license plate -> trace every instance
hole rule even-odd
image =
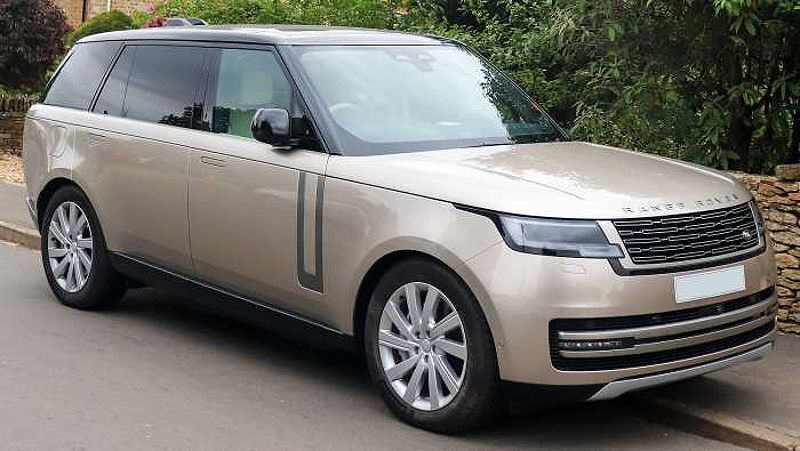
[[[678,276],[674,277],[674,285],[675,299],[677,303],[687,302],[700,299],[714,297],[745,290],[745,277],[743,265],[688,275]]]

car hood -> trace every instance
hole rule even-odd
[[[328,165],[327,176],[478,208],[521,215],[567,218],[609,219],[656,216],[713,209],[743,203],[751,198],[749,191],[731,176],[700,166],[653,155],[582,142],[560,142],[554,143],[507,145],[370,156],[332,156]]]

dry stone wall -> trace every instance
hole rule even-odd
[[[800,221],[800,165],[784,165],[776,168],[776,176],[762,176],[739,173],[732,173],[747,185],[755,197],[764,217],[766,227],[775,249],[778,275],[777,290],[779,309],[778,317],[779,327],[783,332],[800,334]]]
[[[22,145],[23,129],[25,113],[35,100],[30,97],[12,97],[8,98],[0,98],[0,152],[8,152],[21,154]]]

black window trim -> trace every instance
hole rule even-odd
[[[205,88],[204,84],[207,78],[208,67],[207,62],[209,53],[206,45],[194,45],[194,43],[189,41],[172,41],[139,40],[135,41],[122,41],[117,53],[112,59],[113,61],[107,69],[87,111],[94,114],[101,114],[93,111],[100,94],[104,88],[112,71],[126,47],[140,47],[147,46],[164,47],[168,46],[177,47],[202,48],[205,50],[202,56],[201,69],[201,73],[194,90],[193,99],[193,103],[204,99],[203,92]],[[127,93],[124,98],[120,116],[115,116],[123,119],[136,121],[149,124],[166,126],[178,128],[185,128],[193,130],[200,130],[195,128],[183,127],[155,122],[141,120],[127,117]],[[205,117],[206,105],[203,103],[203,117]],[[131,79],[129,73],[128,81]],[[133,70],[133,64],[130,69]]]
[[[110,63],[106,67],[94,92],[86,108],[79,108],[68,106],[57,105],[45,103],[45,100],[53,84],[60,74],[67,63],[74,55],[78,47],[82,45],[92,45],[92,43],[78,43],[71,48],[60,64],[40,95],[38,102],[45,105],[62,108],[66,108],[74,110],[91,112],[102,88],[104,87],[107,78],[115,64],[124,47],[124,43],[121,43],[112,57]],[[97,41],[100,42],[115,42],[113,41]]]
[[[112,58],[110,65],[106,68],[106,72],[105,72],[97,89],[88,106],[87,111],[94,112],[95,107],[98,100],[102,91],[105,87],[109,78],[111,73],[119,60],[126,46],[126,42],[122,42],[116,54]],[[130,77],[130,71],[128,75]],[[126,88],[127,91],[127,85]],[[124,102],[124,96],[123,99]]]
[[[218,41],[160,40],[124,40],[106,70],[87,110],[92,113],[101,91],[105,86],[109,76],[124,50],[128,46],[164,46],[197,47],[206,49],[200,77],[198,81],[198,88],[195,100],[201,100],[203,104],[202,122],[211,124],[211,113],[216,87],[216,73],[218,69],[219,51],[211,50],[232,49],[248,49],[272,52],[289,83],[292,91],[292,100],[297,102],[304,115],[308,118],[313,131],[320,143],[321,150],[315,152],[324,153],[333,153],[325,132],[309,104],[304,93],[284,55],[280,46],[267,44],[254,44]],[[122,119],[135,120],[126,117],[124,103]],[[211,133],[210,130],[191,128],[195,130]]]
[[[315,135],[320,143],[321,150],[305,149],[312,152],[330,153],[330,148],[321,130],[315,117],[293,75],[277,46],[265,44],[246,44],[222,42],[207,43],[203,41],[204,46],[215,50],[211,54],[207,77],[205,102],[212,107],[206,109],[209,113],[208,119],[210,124],[211,116],[215,100],[218,76],[220,52],[224,49],[238,49],[266,51],[272,53],[290,86],[292,103],[297,102],[302,112],[308,119]]]

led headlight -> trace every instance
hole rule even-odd
[[[512,249],[522,252],[553,256],[593,258],[623,258],[623,252],[618,245],[609,243],[605,235],[597,222],[586,220],[569,220],[521,217],[499,215],[499,222],[506,242]]]

